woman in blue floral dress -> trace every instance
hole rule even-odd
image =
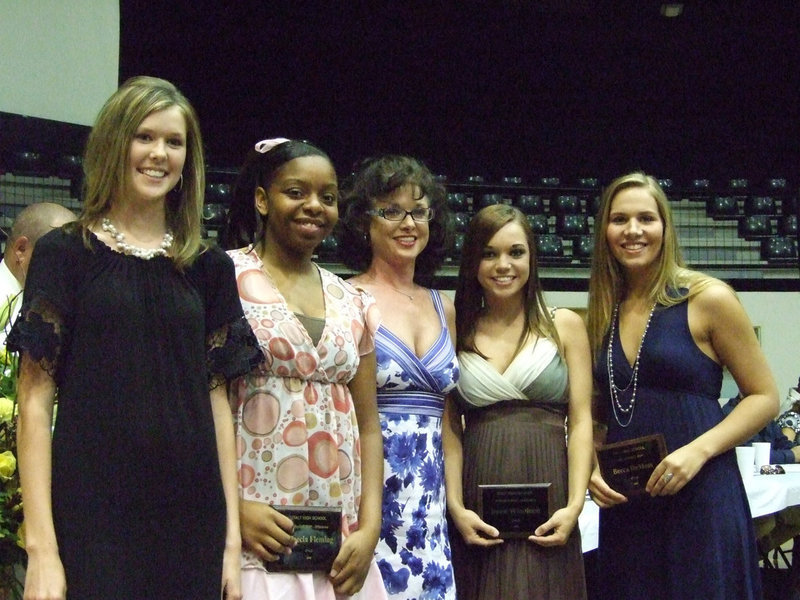
[[[447,524],[442,441],[442,416],[451,410],[446,395],[457,384],[458,368],[454,350],[455,314],[451,299],[423,286],[443,262],[449,223],[444,188],[436,182],[428,169],[413,157],[387,156],[363,161],[346,190],[346,212],[341,247],[349,249],[343,260],[362,273],[350,282],[374,295],[383,318],[376,335],[378,402],[384,445],[384,475],[383,518],[380,539],[375,551],[389,597],[394,600],[431,599],[456,599]]]

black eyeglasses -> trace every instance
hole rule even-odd
[[[368,211],[369,215],[378,216],[390,221],[403,221],[408,214],[416,222],[428,222],[432,220],[434,215],[434,209],[426,207],[417,207],[409,211],[396,206],[392,206],[385,208],[379,208]]]

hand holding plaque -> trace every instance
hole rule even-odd
[[[536,483],[532,484],[514,484],[478,485],[478,513],[485,522],[497,528],[501,539],[526,538],[534,533],[535,529],[551,517],[553,502],[553,488],[551,483]]]
[[[339,551],[341,543],[341,508],[295,506],[273,506],[276,510],[292,519],[294,526],[293,537],[298,541],[290,554],[282,554],[277,561],[264,563],[269,572],[296,572],[329,571]]]
[[[647,493],[645,487],[654,469],[666,455],[666,445],[663,434],[660,433],[605,445],[597,450],[597,456],[602,476],[608,485],[616,491],[628,497],[634,497],[643,495]]]

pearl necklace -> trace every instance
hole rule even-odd
[[[615,382],[613,364],[613,341],[615,336],[616,326],[618,320],[619,304],[616,304],[612,318],[607,351],[607,367],[610,393],[612,401],[612,407],[616,421],[622,427],[628,427],[632,420],[636,399],[640,358],[646,335],[648,330],[656,307],[655,302],[649,314],[641,339],[633,367],[633,373],[627,385],[623,388],[618,387]],[[619,395],[627,392],[632,387],[631,398],[626,407],[620,402]],[[623,419],[627,416],[627,420],[624,424],[618,414],[623,414]]]
[[[119,232],[108,218],[103,218],[101,225],[103,230],[108,233],[116,242],[116,246],[122,253],[134,256],[145,260],[149,260],[157,256],[167,256],[168,250],[171,246],[173,241],[173,236],[171,232],[167,230],[161,243],[158,248],[144,248],[133,246],[125,242],[125,237],[123,233]]]

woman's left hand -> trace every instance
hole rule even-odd
[[[355,531],[345,539],[329,574],[335,590],[337,594],[352,595],[360,591],[363,586],[369,570],[370,565],[374,555],[374,550],[378,539],[371,543],[369,535],[362,531]]]
[[[534,535],[529,536],[528,540],[542,546],[563,546],[568,540],[570,535],[577,523],[579,514],[574,511],[567,508],[563,508],[554,512],[552,516],[535,530]]]
[[[242,596],[241,587],[241,545],[236,546],[234,545],[226,544],[223,556],[222,591],[221,599],[226,600],[241,600]]]
[[[669,454],[655,467],[646,485],[646,491],[652,496],[660,496],[673,495],[680,491],[700,470],[707,460],[701,452],[694,449],[690,444],[680,448]]]

